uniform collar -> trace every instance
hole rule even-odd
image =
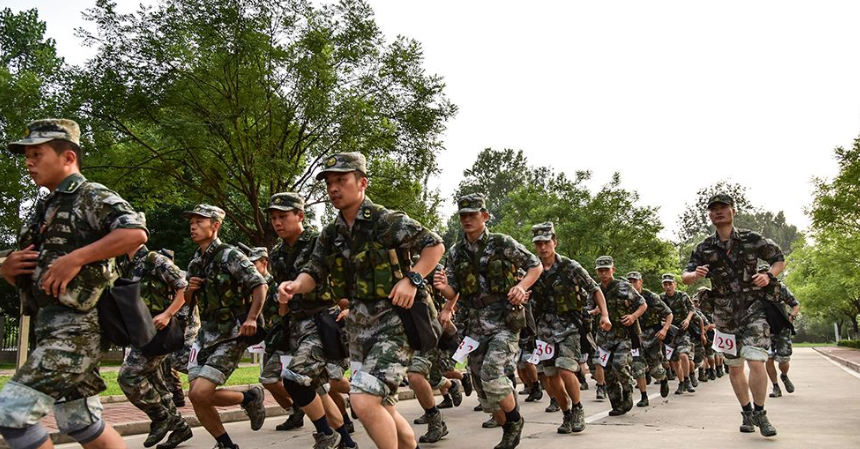
[[[215,253],[216,248],[217,248],[222,245],[220,238],[216,237],[210,244],[205,251],[203,251],[201,255],[204,257],[210,256]]]
[[[72,193],[76,191],[83,183],[87,181],[85,177],[81,173],[73,173],[64,179],[58,186],[55,190],[56,192],[67,193]]]
[[[732,231],[730,235],[729,240],[739,240],[739,237],[737,228],[733,226]],[[717,231],[715,231],[715,232],[712,237],[713,237],[714,241],[718,243],[722,243],[722,242],[719,235]]]
[[[471,242],[465,232],[463,234],[463,238],[466,243],[472,245],[479,243],[486,243],[489,238],[489,230],[485,225],[485,227],[481,235],[479,235],[478,239],[475,240],[475,242]]]
[[[373,203],[370,199],[365,196],[365,198],[359,211],[356,217],[356,220],[361,221],[368,221],[368,222],[372,220],[372,209]]]

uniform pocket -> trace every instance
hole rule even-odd
[[[82,355],[73,352],[56,349],[45,349],[45,350],[40,362],[40,367],[46,370],[78,374],[82,374],[86,372],[88,368],[87,364],[88,358]]]

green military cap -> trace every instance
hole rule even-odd
[[[365,156],[357,152],[348,152],[346,153],[339,153],[330,157],[324,162],[322,170],[316,176],[316,180],[322,180],[326,174],[334,172],[342,173],[358,171],[367,176],[367,165]]]
[[[633,271],[627,274],[627,279],[630,280],[630,279],[637,280],[641,280],[642,278],[642,276],[640,272],[636,271]]]
[[[248,255],[249,261],[253,262],[263,258],[269,259],[268,250],[264,247],[253,247]]]
[[[725,204],[734,208],[735,204],[733,197],[727,194],[716,194],[711,197],[708,202],[708,208],[711,208],[714,204],[721,203]]]
[[[485,199],[483,195],[479,193],[464,195],[458,201],[458,206],[459,208],[458,213],[470,213],[486,211]]]
[[[8,150],[13,153],[19,154],[23,154],[26,146],[38,145],[55,140],[64,140],[80,146],[80,129],[78,124],[72,120],[64,119],[44,119],[34,121],[28,124],[26,128],[26,135],[23,139],[13,142],[8,145]]]
[[[547,241],[551,240],[555,235],[555,231],[553,222],[547,222],[539,224],[532,226],[533,237],[532,242],[543,241]]]
[[[224,210],[216,206],[205,204],[198,204],[190,211],[186,211],[182,214],[187,218],[196,215],[212,219],[218,222],[222,222],[226,214],[225,214]]]
[[[601,256],[597,258],[596,263],[596,267],[597,269],[606,268],[610,268],[614,266],[614,259],[610,256]]]
[[[265,210],[267,211],[274,209],[284,211],[300,210],[304,212],[304,199],[296,193],[290,192],[285,192],[283,193],[277,193],[271,197],[269,205]]]
[[[675,278],[674,274],[668,273],[666,273],[661,276],[661,279],[663,283],[668,282],[675,282]]]

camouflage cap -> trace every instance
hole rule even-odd
[[[532,242],[543,241],[550,241],[555,235],[555,231],[553,222],[544,222],[546,223],[537,224],[532,227],[533,237]]]
[[[662,283],[671,282],[675,282],[675,278],[674,274],[668,273],[666,273],[661,276],[661,281]]]
[[[222,222],[226,214],[225,214],[224,210],[216,206],[205,204],[197,204],[193,209],[189,211],[185,211],[183,214],[187,219],[194,215],[210,218],[218,222]]]
[[[614,259],[610,256],[601,256],[596,259],[596,269],[606,268],[610,268],[614,267]]]
[[[733,197],[727,194],[716,194],[711,197],[708,202],[708,208],[711,208],[714,204],[721,203],[725,204],[734,208],[735,204]]]
[[[485,195],[477,193],[462,196],[458,201],[458,214],[463,213],[470,213],[486,211]]]
[[[80,146],[80,129],[78,124],[72,120],[64,119],[43,119],[31,122],[27,125],[25,138],[11,143],[7,146],[9,151],[16,154],[24,154],[26,146],[38,145],[55,140],[64,140]]]
[[[263,258],[269,259],[267,248],[263,247],[253,247],[248,255],[249,261],[253,262]]]
[[[640,272],[636,271],[633,271],[627,274],[627,279],[630,280],[630,279],[637,280],[641,280],[642,278],[642,276]]]
[[[364,155],[357,152],[349,152],[347,153],[338,153],[328,158],[324,163],[321,170],[316,176],[316,180],[322,180],[327,173],[337,172],[342,173],[358,171],[367,176],[367,163]]]
[[[299,210],[304,212],[304,199],[296,193],[290,192],[286,192],[282,193],[277,193],[271,197],[269,205],[265,210],[267,212],[273,209],[277,210],[286,211]]]

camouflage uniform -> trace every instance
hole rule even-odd
[[[605,298],[610,320],[612,326],[609,331],[598,330],[596,342],[600,348],[610,353],[609,360],[605,368],[607,393],[614,409],[621,409],[625,404],[627,397],[632,408],[632,399],[633,379],[631,370],[632,358],[632,337],[631,332],[638,335],[639,331],[638,321],[630,327],[623,326],[620,321],[622,316],[635,312],[639,306],[645,304],[645,299],[627,281],[615,279],[606,286],[600,283],[600,288]],[[613,266],[613,260],[607,256],[598,258],[597,268],[607,268]]]
[[[171,368],[180,372],[187,374],[189,357],[193,345],[197,338],[201,325],[199,309],[197,304],[192,304],[185,303],[176,314],[175,318],[178,319],[184,330],[184,339],[185,343],[182,348],[168,355],[168,360]]]
[[[259,286],[265,284],[265,280],[243,252],[234,247],[224,244],[217,237],[205,250],[197,249],[186,273],[188,278],[195,277],[206,279],[206,286],[195,293],[201,310],[202,324],[195,342],[198,352],[194,361],[189,361],[188,372],[189,381],[202,377],[218,385],[223,385],[237,367],[247,346],[243,339],[238,338],[242,322],[250,304],[252,291]],[[197,207],[189,214],[200,215]],[[211,285],[217,280],[218,285]]]
[[[724,354],[727,366],[739,366],[744,360],[767,361],[770,342],[770,330],[766,320],[762,289],[753,284],[751,277],[757,273],[757,262],[759,258],[771,265],[784,260],[781,249],[772,241],[754,232],[734,228],[727,242],[721,242],[716,233],[708,237],[695,248],[685,269],[688,272],[694,272],[698,266],[709,265],[709,272],[707,276],[711,281],[712,287],[711,293],[700,305],[705,312],[712,314],[717,329],[724,333],[736,335],[738,355]]]
[[[347,225],[342,213],[320,234],[317,244],[302,271],[313,277],[318,285],[330,278],[333,297],[350,299],[350,311],[346,325],[352,369],[351,392],[368,394],[383,398],[383,405],[394,405],[397,400],[397,390],[405,375],[413,355],[401,320],[388,297],[390,291],[406,271],[403,267],[410,262],[411,253],[418,254],[426,247],[443,243],[440,237],[403,213],[389,210],[376,205],[366,197],[351,228]],[[426,289],[418,289],[415,301],[429,301]],[[329,160],[327,165],[337,168],[338,160]]]
[[[132,348],[120,369],[117,381],[130,402],[146,413],[153,422],[167,419],[179,415],[172,400],[172,393],[166,383],[161,366],[168,355],[146,357],[140,350]],[[153,316],[160,314],[170,306],[176,291],[186,288],[187,283],[178,267],[165,256],[149,250],[146,246],[142,246],[131,259],[125,258],[120,262],[120,269],[124,277],[140,281],[142,298]]]
[[[792,353],[792,339],[791,341],[792,332],[791,328],[786,327],[777,334],[771,334],[771,346],[770,355],[776,363],[789,363]],[[779,305],[787,316],[790,312],[784,309],[790,309],[800,304],[792,293],[784,283],[779,282],[779,302],[783,303]]]
[[[695,309],[691,299],[687,293],[676,290],[675,294],[670,297],[665,293],[661,294],[660,299],[671,309],[673,316],[673,324],[678,327],[678,331],[673,342],[674,350],[671,361],[678,361],[680,354],[686,354],[689,356],[694,352],[694,344],[688,331],[694,326],[692,318],[688,329],[683,331],[681,329],[682,323],[690,312],[694,312]],[[672,278],[673,283],[675,278]]]
[[[438,348],[427,351],[418,351],[414,354],[407,372],[417,373],[423,375],[433,389],[436,390],[441,389],[446,384],[445,372],[452,370],[456,367],[456,362],[451,358],[454,352],[448,351],[444,351]],[[430,288],[429,295],[432,300],[430,302],[432,319],[438,319],[438,312],[444,305],[444,299],[438,290]],[[436,272],[434,269],[425,279],[427,286],[431,286]]]
[[[519,342],[520,330],[525,327],[525,308],[513,309],[507,298],[508,291],[517,284],[515,276],[518,269],[530,269],[540,265],[540,261],[522,245],[507,235],[491,233],[486,229],[475,242],[470,242],[464,235],[450,250],[447,261],[448,283],[455,292],[460,294],[459,304],[463,304],[467,319],[467,335],[479,342],[480,347],[468,355],[468,364],[482,409],[489,413],[500,409],[499,402],[513,392],[513,385],[506,375],[506,369],[515,365],[515,357],[519,352]],[[483,206],[483,197],[471,195],[460,200],[461,211],[482,209],[469,206],[479,201]]]
[[[701,339],[701,332],[700,323],[705,329],[710,324],[705,315],[698,309],[694,309],[694,313],[688,332],[694,350],[692,359],[693,359],[694,364],[699,365],[706,357],[705,351],[705,346]]]
[[[39,253],[36,270],[31,276],[18,276],[17,287],[29,312],[35,315],[34,331],[37,346],[25,363],[4,386],[0,394],[0,427],[9,442],[11,433],[26,432],[29,428],[39,433],[35,439],[47,438],[47,434],[39,427],[40,419],[53,410],[60,431],[84,442],[91,441],[101,435],[105,425],[101,419],[102,409],[98,394],[105,389],[105,383],[99,375],[99,362],[108,342],[101,339],[96,302],[117,276],[114,259],[102,260],[84,266],[67,287],[67,292],[56,299],[40,288],[42,276],[53,261],[63,255],[98,241],[116,229],[146,229],[143,217],[116,193],[97,183],[89,182],[79,172],[66,177],[53,192],[38,200],[34,214],[28,218],[19,235],[18,248],[22,250],[33,243]],[[79,127],[72,121],[51,119],[30,123],[27,138],[9,146],[10,151],[21,153],[24,147],[58,139],[79,143]]]
[[[557,376],[560,368],[574,373],[580,370],[579,362],[582,357],[580,342],[581,315],[587,296],[598,290],[599,286],[579,263],[566,257],[556,254],[556,259],[552,267],[544,271],[532,287],[531,301],[536,310],[537,326],[537,339],[554,345],[556,349],[556,357],[542,362],[546,375]]]
[[[633,357],[633,378],[638,379],[643,378],[648,370],[654,379],[660,381],[666,378],[666,372],[663,366],[665,359],[663,351],[663,342],[657,337],[657,333],[662,329],[664,321],[672,311],[660,298],[656,293],[643,289],[641,294],[647,304],[647,309],[639,321],[642,331],[640,338],[639,356]]]

